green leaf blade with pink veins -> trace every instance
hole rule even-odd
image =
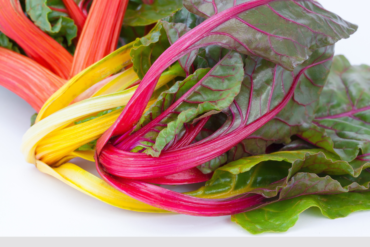
[[[357,30],[357,26],[345,21],[338,16],[324,9],[319,3],[312,1],[297,1],[293,0],[277,1],[259,1],[247,0],[227,1],[215,0],[211,1],[199,0],[184,0],[184,6],[191,12],[205,18],[208,18],[222,12],[226,12],[233,7],[247,3],[260,2],[265,2],[265,4],[247,11],[235,15],[231,15],[229,20],[218,26],[207,34],[203,39],[193,45],[194,47],[203,45],[212,42],[213,44],[218,43],[244,54],[259,56],[280,65],[289,70],[293,70],[297,66],[309,58],[313,50],[333,44],[342,38],[347,38]]]
[[[324,88],[320,100],[320,104],[316,111],[316,117],[310,129],[300,134],[300,137],[314,144],[340,156],[343,160],[352,161],[360,154],[360,159],[370,161],[370,66],[365,65],[357,66],[351,66],[348,60],[343,56],[337,56],[334,60],[327,84]]]
[[[230,52],[215,66],[211,69],[201,69],[181,82],[177,82],[174,86],[167,91],[164,91],[148,112],[144,114],[136,128],[136,132],[130,137],[135,139],[136,135],[142,135],[130,149],[136,152],[144,152],[158,158],[161,151],[179,134],[184,131],[184,123],[191,123],[194,119],[215,114],[230,106],[240,91],[241,83],[243,79],[243,62],[241,57],[238,53]]]

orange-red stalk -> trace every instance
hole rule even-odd
[[[81,35],[85,23],[87,18],[86,16],[74,1],[75,0],[63,0],[64,5],[65,5],[69,15],[74,21],[78,29],[78,34],[80,37],[80,33]]]
[[[83,30],[76,50],[71,73],[71,77],[77,74],[84,69],[101,59],[115,50],[117,45],[122,25],[123,18],[128,4],[128,0],[113,0],[109,1],[93,1],[93,3]]]
[[[62,78],[67,79],[71,70],[73,58],[71,54],[57,42],[34,25],[24,14],[19,1],[17,0],[0,0],[0,29],[5,35],[14,40],[17,44],[21,46],[26,53],[30,57],[46,68],[50,70]]]
[[[4,48],[0,48],[0,85],[12,91],[29,103],[36,111],[39,111],[48,98],[66,82],[65,80],[57,76],[36,62],[29,58]]]

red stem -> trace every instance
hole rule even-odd
[[[74,1],[75,0],[63,0],[63,2],[67,9],[67,11],[69,15],[74,21],[78,28],[78,36],[80,36],[82,32],[84,25],[86,21],[86,16]]]
[[[87,20],[85,24],[78,44],[76,50],[71,73],[71,76],[74,76],[89,66],[105,57],[116,49],[121,29],[124,16],[129,0],[113,0],[109,1],[94,1],[90,10]]]

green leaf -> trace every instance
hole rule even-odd
[[[110,113],[117,110],[124,108],[122,107],[117,107],[112,109],[100,112],[97,114],[75,122],[74,124],[76,125],[84,123],[92,120]],[[92,141],[83,145],[77,149],[75,150],[78,151],[91,151],[95,150],[96,144],[97,144],[97,140],[93,140],[95,141]]]
[[[182,8],[182,0],[155,0],[153,4],[149,5],[145,4],[139,4],[131,2],[129,7],[126,11],[124,21],[124,25],[131,26],[144,26],[155,23],[159,20],[168,16]]]
[[[161,23],[158,23],[151,31],[148,35],[136,40],[130,53],[132,58],[133,66],[134,70],[141,79],[143,78],[151,66],[155,61],[170,45],[165,31]]]
[[[365,65],[357,66],[351,66],[347,59],[343,56],[337,56],[334,60],[332,68],[326,85],[320,98],[320,103],[316,111],[316,117],[310,129],[300,134],[300,137],[318,146],[338,155],[344,160],[349,161],[353,160],[361,153],[364,158],[370,154],[370,66]]]
[[[222,198],[253,194],[260,194],[269,199],[265,201],[264,207],[233,216],[233,220],[253,233],[269,231],[285,231],[296,223],[299,213],[305,210],[300,208],[284,211],[287,208],[294,206],[299,202],[303,201],[303,208],[307,205],[306,196],[313,195],[330,195],[339,194],[343,197],[353,192],[370,191],[370,163],[358,160],[349,163],[341,160],[335,155],[321,149],[312,149],[310,150],[292,151],[288,152],[284,151],[265,155],[247,157],[230,163],[216,170],[212,178],[201,189],[187,194],[199,197],[212,198]],[[368,208],[362,208],[360,203],[359,207],[348,208],[348,212]],[[284,212],[280,213],[279,207],[282,207]],[[342,212],[338,211],[338,216]]]
[[[370,172],[362,172],[369,168],[370,164],[363,161],[347,162],[341,160],[335,155],[321,149],[313,149],[309,150],[293,151],[288,152],[284,151],[271,154],[247,157],[230,163],[216,170],[212,178],[207,182],[205,186],[196,191],[190,193],[191,195],[210,198],[221,197],[230,197],[248,193],[255,194],[260,194],[267,198],[271,198],[270,203],[281,200],[309,194],[328,194],[345,193],[351,191],[365,191],[369,190],[370,182]]]
[[[197,117],[207,114],[214,114],[219,112],[230,105],[240,90],[241,84],[243,77],[243,64],[240,54],[231,52],[212,69],[202,69],[198,70],[192,75],[188,77],[182,82],[178,82],[171,88],[167,91],[163,92],[148,112],[145,113],[137,126],[136,131],[145,127],[149,130],[143,135],[142,140],[133,151],[141,151],[145,148],[145,152],[157,158],[165,146],[173,140],[175,136],[181,133],[184,129],[184,124],[189,123]],[[159,122],[151,121],[164,113],[166,113],[164,118],[156,120]]]
[[[354,212],[364,210],[370,210],[370,192],[357,193],[351,192],[353,193],[345,193],[334,195],[308,195],[274,203],[261,208],[246,213],[234,215],[232,216],[232,220],[254,235],[267,232],[284,232],[293,227],[298,220],[300,214],[309,208],[316,207],[320,209],[321,213],[329,219],[333,219],[345,217]]]
[[[345,21],[338,16],[324,9],[320,4],[315,1],[274,1],[269,3],[252,9],[248,9],[248,5],[243,5],[251,0],[229,1],[218,1],[216,5],[214,1],[202,0],[183,0],[184,6],[191,12],[206,19],[218,13],[218,20],[225,20],[225,22],[211,30],[204,33],[204,38],[193,44],[187,49],[216,43],[244,54],[258,56],[280,65],[286,69],[291,71],[309,58],[313,51],[319,48],[332,45],[342,38],[347,38],[357,30],[357,26]],[[232,14],[236,12],[224,11],[233,8],[239,8],[246,11],[236,14]]]
[[[130,43],[134,41],[138,38],[145,36],[145,27],[139,27],[141,26],[136,27],[130,26],[123,26],[121,30],[120,37],[118,45],[118,48]]]
[[[8,38],[5,34],[0,31],[0,47],[2,47],[11,50],[15,52],[20,53],[19,47],[18,47],[16,43]]]
[[[31,126],[33,126],[35,124],[38,114],[39,113],[36,113],[32,115],[31,118]]]
[[[331,62],[326,63],[307,70],[302,74],[299,85],[296,89],[293,97],[284,109],[269,122],[230,150],[228,154],[229,162],[246,156],[264,154],[269,146],[273,143],[279,143],[286,144],[290,143],[292,136],[309,127],[314,117],[314,112],[319,102],[319,97],[323,87],[326,83]],[[254,89],[251,110],[248,122],[252,122],[256,119],[274,108],[277,103],[286,95],[287,91],[295,76],[304,68],[316,62],[320,59],[330,58],[334,52],[333,47],[328,47],[315,51],[311,57],[303,64],[295,69],[293,74],[282,67],[261,58],[246,57],[246,76],[244,80],[244,86],[236,100],[238,102],[248,102],[250,93],[250,87]],[[239,103],[244,106],[248,110],[249,103]],[[230,118],[233,115],[229,113]]]
[[[66,13],[51,10],[49,7],[54,7],[58,9],[65,9],[64,3],[60,0],[26,0],[26,11],[35,24],[37,26],[43,31],[47,33],[58,42],[65,47],[72,47],[72,40],[77,37],[77,27],[72,19],[68,17]]]
[[[169,16],[162,19],[162,21],[164,21],[169,23],[180,24],[178,23],[184,24],[187,28],[192,29],[202,23],[205,19],[194,14],[190,12],[185,8],[183,7],[178,11]]]

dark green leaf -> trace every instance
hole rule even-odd
[[[131,55],[133,63],[133,67],[138,76],[142,79],[151,66],[155,61],[170,45],[165,31],[161,23],[158,23],[151,31],[148,35],[136,40],[133,47],[131,51]]]
[[[370,164],[363,161],[357,161],[349,163],[341,160],[335,155],[320,149],[313,149],[309,150],[293,151],[288,152],[284,151],[265,155],[247,157],[230,163],[216,170],[211,180],[208,181],[205,186],[191,194],[196,196],[209,198],[222,197],[229,197],[249,193],[260,194],[267,198],[272,198],[272,202],[309,194],[328,194],[345,193],[351,191],[364,191],[369,190],[370,180],[370,172],[362,172],[370,166]]]
[[[139,27],[141,26],[136,27],[128,26],[123,26],[121,30],[120,37],[118,45],[118,47],[121,47],[134,41],[138,38],[145,36],[145,27]]]
[[[37,26],[43,31],[47,33],[58,42],[62,45],[67,48],[72,46],[72,40],[77,37],[77,27],[72,19],[68,17],[67,13],[52,10],[48,7],[54,7],[58,9],[65,9],[64,3],[60,0],[26,0],[26,11],[35,24]]]
[[[154,0],[154,3],[150,5],[144,4],[130,3],[130,5],[126,12],[124,20],[124,25],[129,26],[144,26],[155,23],[159,20],[168,16],[182,8],[182,0]]]
[[[154,119],[166,111],[169,113],[144,135],[141,142],[133,151],[141,151],[145,148],[145,153],[157,157],[165,146],[178,134],[184,130],[184,124],[192,122],[195,118],[204,114],[214,114],[219,112],[230,105],[239,92],[243,76],[243,63],[240,55],[232,51],[211,70],[207,69],[202,69],[198,70],[192,75],[188,77],[182,82],[177,82],[173,87],[161,94],[161,95],[148,112],[146,112],[140,121],[136,129],[137,130],[147,126]]]
[[[281,66],[291,71],[309,58],[313,51],[319,48],[334,44],[339,40],[348,37],[357,30],[357,26],[345,21],[338,16],[322,8],[320,4],[314,1],[274,1],[268,4],[248,10],[241,5],[251,0],[231,1],[220,1],[213,6],[214,1],[200,0],[183,0],[184,5],[189,11],[207,19],[218,12],[219,20],[222,16],[227,21],[205,34],[205,38],[191,45],[192,47],[205,46],[210,43],[217,43],[226,47],[247,55],[253,55],[261,57]],[[246,9],[244,12],[234,15],[224,10],[234,7],[235,4],[235,8]]]
[[[4,34],[0,31],[0,47],[1,47],[11,50],[15,52],[20,53],[20,52],[19,48],[15,42],[11,40]]]
[[[299,85],[296,89],[293,97],[286,106],[276,117],[229,151],[228,157],[230,161],[251,155],[264,154],[269,146],[273,143],[280,143],[287,144],[291,141],[290,137],[309,127],[314,117],[314,110],[316,109],[321,91],[326,82],[331,62],[326,63],[307,70],[302,74]],[[243,87],[240,94],[235,101],[240,102],[249,102],[250,88],[254,89],[248,123],[252,122],[262,115],[273,109],[276,105],[286,94],[294,78],[303,68],[317,62],[317,58],[321,59],[330,58],[334,53],[333,47],[328,47],[314,52],[310,59],[300,66],[296,68],[293,73],[279,66],[261,58],[248,57],[246,60],[246,76],[244,82],[245,87]],[[238,103],[245,108],[246,113],[250,103]],[[233,116],[230,112],[228,116]],[[233,109],[234,112],[238,109]]]
[[[334,60],[327,84],[324,88],[320,100],[320,104],[316,111],[316,117],[310,129],[300,134],[303,139],[307,140],[316,145],[338,155],[343,159],[347,161],[354,160],[360,153],[365,157],[370,154],[370,66],[365,65],[357,66],[351,66],[347,59],[343,56],[337,56]]]

